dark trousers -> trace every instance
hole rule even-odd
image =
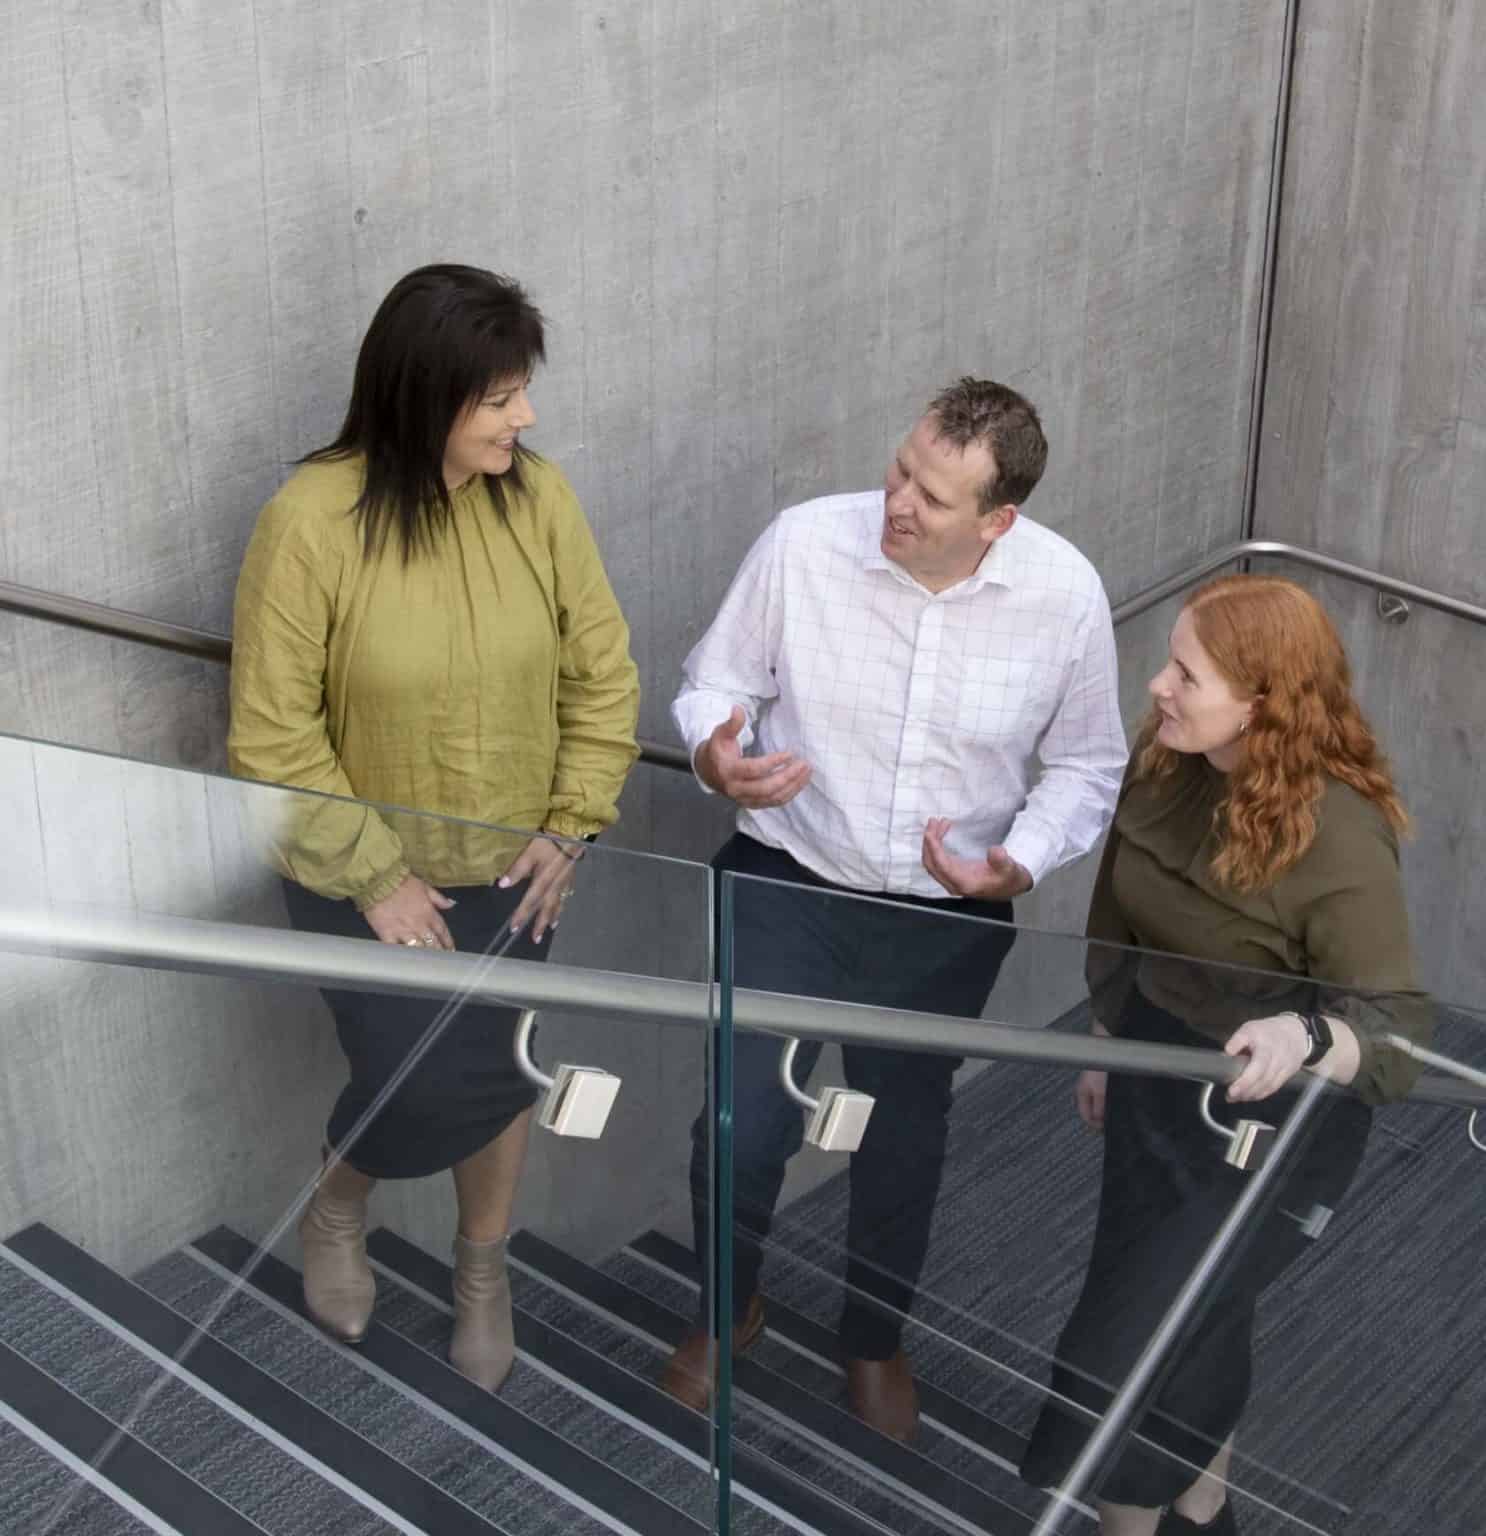
[[[787,855],[738,833],[714,857],[713,868],[759,878],[734,881],[734,978],[741,987],[977,1019],[1013,940],[1013,929],[953,917],[1011,918],[1011,903],[905,898],[917,911],[858,900],[816,877]],[[943,1167],[953,1076],[962,1058],[848,1044],[842,1048],[847,1085],[877,1100],[862,1144],[851,1160],[846,1295],[840,1327],[843,1351],[854,1358],[885,1359],[896,1353],[924,1261]],[[735,1321],[741,1321],[755,1289],[787,1161],[803,1145],[804,1111],[787,1097],[777,1076],[782,1040],[740,1032],[733,1037],[733,1286]],[[710,1117],[705,1110],[694,1125],[691,1179],[696,1250],[704,1272],[708,1271]],[[796,1056],[796,1080],[802,1083],[819,1055],[820,1043],[806,1041]]]
[[[1049,1398],[1039,1414],[1022,1466],[1022,1478],[1040,1488],[1062,1483],[1088,1438],[1093,1417],[1104,1412],[1250,1177],[1224,1163],[1221,1143],[1199,1119],[1197,1086],[1183,1079],[1111,1074],[1108,1081],[1100,1211],[1083,1291],[1058,1341]],[[1293,1216],[1318,1203],[1336,1210],[1360,1165],[1372,1119],[1368,1105],[1337,1095],[1319,1108],[1315,1134],[1283,1180],[1280,1196],[1177,1358],[1152,1406],[1098,1492],[1110,1502],[1154,1509],[1169,1502],[1190,1485],[1234,1430],[1250,1394],[1255,1310],[1259,1296],[1312,1246]],[[1137,994],[1121,1020],[1120,1037],[1211,1049],[1213,1043]],[[1258,1103],[1230,1107],[1215,1095],[1213,1114],[1230,1125],[1241,1116],[1282,1125],[1298,1095],[1288,1088]],[[1063,1399],[1085,1407],[1087,1416],[1064,1407]]]

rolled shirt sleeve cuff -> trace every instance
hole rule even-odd
[[[1022,818],[1014,824],[1003,845],[1007,854],[1029,872],[1034,889],[1055,865],[1057,848],[1055,840],[1035,825]]]
[[[591,838],[605,830],[606,823],[591,818],[560,811],[553,811],[547,816],[542,830],[567,838],[578,840]]]
[[[355,895],[353,899],[356,909],[361,912],[385,899],[393,893],[412,872],[406,862],[400,862]]]
[[[720,693],[697,690],[682,695],[673,703],[672,718],[687,749],[694,775],[696,753],[719,725],[728,720],[733,708],[742,708],[745,715],[745,724],[738,738],[739,750],[745,754],[755,739],[754,722],[747,703]],[[697,781],[708,794],[714,793],[698,777]]]

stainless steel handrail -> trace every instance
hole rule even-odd
[[[1479,624],[1486,624],[1485,608],[1298,546],[1273,540],[1249,539],[1218,549],[1196,564],[1112,607],[1114,625],[1121,625],[1223,567],[1251,556],[1292,561]],[[0,581],[0,610],[150,645],[219,664],[230,663],[231,641],[228,636],[6,581]],[[692,769],[685,749],[641,738],[640,761],[684,773]]]
[[[1224,567],[1251,556],[1291,561],[1475,623],[1486,624],[1486,608],[1301,547],[1273,540],[1249,539],[1216,550],[1194,565],[1112,607],[1113,622],[1117,627]],[[230,663],[231,640],[225,635],[160,620],[85,600],[0,580],[0,610],[145,644],[216,663]],[[689,774],[691,766],[685,749],[644,739],[640,740],[641,762]]]
[[[81,599],[0,580],[0,611],[7,611],[164,649],[218,664],[230,664],[232,642],[226,635],[160,620]],[[650,765],[690,773],[691,763],[685,749],[640,738],[640,760]]]
[[[1296,545],[1265,539],[1246,539],[1213,552],[1196,564],[1112,607],[1114,625],[1119,626],[1227,565],[1252,556],[1291,561],[1478,624],[1486,624],[1486,608]]]
[[[0,950],[63,959],[448,1000],[456,994],[471,1001],[612,1018],[616,1015],[706,1027],[715,1013],[714,989],[702,983],[476,955],[430,951],[361,940],[224,922],[109,911],[92,907],[0,907]],[[732,991],[733,1026],[744,1031],[876,1045],[908,1045],[925,1052],[1172,1077],[1226,1084],[1242,1071],[1242,1063],[1211,1049],[1163,1045],[740,989]],[[1460,1107],[1486,1105],[1486,1088],[1427,1073],[1418,1080],[1411,1100]]]

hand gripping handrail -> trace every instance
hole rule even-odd
[[[420,948],[220,921],[110,911],[91,907],[0,905],[0,951],[257,980],[446,999],[457,993],[476,1002],[610,1018],[617,1016],[709,1028],[713,1018],[713,987],[704,983]],[[733,991],[733,1026],[750,1032],[883,1046],[906,1046],[924,1052],[1230,1083],[1245,1069],[1238,1060],[1204,1047],[1171,1046],[787,995],[740,988]],[[1486,1106],[1486,1088],[1455,1078],[1426,1073],[1415,1086],[1411,1100],[1463,1108]]]

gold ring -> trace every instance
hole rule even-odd
[[[431,931],[426,931],[421,935],[422,941],[425,945],[432,946],[436,944],[436,935]]]

